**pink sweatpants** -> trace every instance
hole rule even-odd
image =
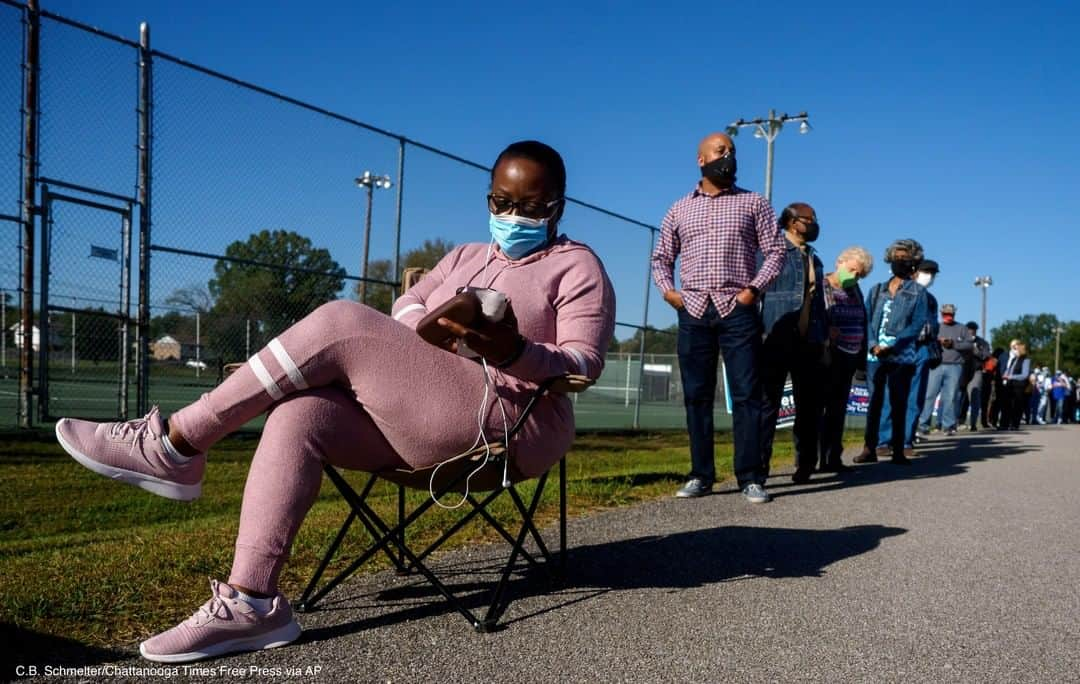
[[[340,300],[323,305],[280,335],[219,386],[171,416],[170,422],[193,447],[205,452],[215,442],[271,408],[245,487],[231,582],[268,595],[275,593],[279,574],[298,528],[319,491],[323,461],[346,468],[373,471],[394,467],[426,467],[471,448],[478,434],[478,414],[484,394],[483,368],[476,362],[452,355],[423,341],[414,331],[379,312],[355,302]],[[502,420],[491,399],[485,421],[488,440],[502,437]],[[504,402],[510,422],[515,420],[521,409],[512,400]]]

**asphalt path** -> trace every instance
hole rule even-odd
[[[478,634],[419,579],[384,573],[348,582],[326,598],[321,611],[299,615],[306,633],[290,647],[207,661],[202,672],[182,671],[173,680],[448,682],[793,682],[1080,682],[1080,426],[1047,426],[1015,432],[982,432],[934,438],[910,467],[871,463],[843,476],[817,476],[807,485],[795,485],[781,472],[769,480],[773,503],[749,505],[730,483],[721,483],[713,495],[695,500],[666,499],[571,520],[569,570],[565,583],[553,585],[537,572],[514,577],[504,630]],[[437,561],[456,586],[470,587],[492,569],[492,558],[507,547],[494,545],[448,554]],[[148,667],[134,656],[108,660],[122,667]]]

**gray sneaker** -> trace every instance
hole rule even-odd
[[[676,492],[675,497],[680,498],[696,498],[712,493],[712,485],[704,483],[706,482],[699,478],[692,478]]]
[[[767,493],[762,485],[756,483],[747,485],[742,491],[743,494],[747,501],[751,503],[765,503],[771,501],[771,496]]]

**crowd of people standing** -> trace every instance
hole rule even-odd
[[[960,323],[954,303],[940,304],[930,290],[941,268],[914,238],[896,239],[884,251],[890,277],[864,291],[859,284],[874,268],[870,252],[860,245],[843,249],[828,272],[813,245],[821,230],[814,207],[804,202],[791,203],[777,217],[766,198],[736,185],[736,149],[730,136],[714,132],[699,144],[697,159],[702,176],[690,193],[676,201],[665,215],[652,259],[653,280],[667,303],[678,311],[678,353],[690,441],[691,471],[676,497],[691,498],[709,494],[715,482],[713,413],[719,356],[723,357],[733,415],[734,475],[745,498],[753,504],[771,500],[765,488],[785,385],[790,376],[795,408],[793,432],[796,483],[808,482],[813,472],[840,472],[851,469],[842,462],[844,425],[853,381],[864,377],[869,394],[863,449],[853,461],[866,464],[887,456],[893,464],[907,465],[934,428],[950,436],[962,429],[1018,429],[1020,423],[1069,422],[1077,419],[1077,382],[1065,373],[1033,368],[1023,340],[1012,340],[1009,349],[992,350],[974,321]],[[679,263],[679,288],[675,284],[675,263]]]

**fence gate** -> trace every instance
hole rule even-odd
[[[42,216],[40,244],[41,270],[38,328],[33,335],[38,355],[39,417],[45,421],[67,416],[101,419],[128,418],[129,388],[134,359],[131,308],[131,232],[133,199],[49,179],[41,185]]]

